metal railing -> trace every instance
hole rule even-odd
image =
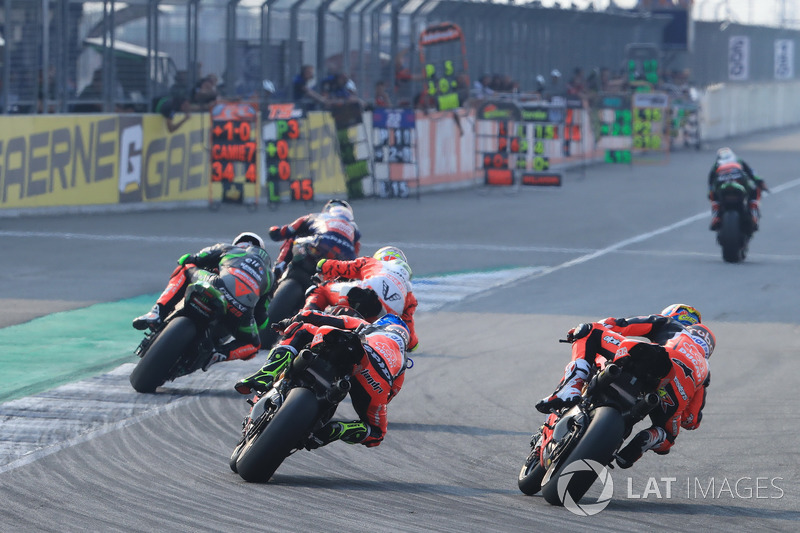
[[[203,109],[203,100],[196,97],[202,81],[217,85],[211,89],[224,97],[292,100],[292,81],[304,64],[315,68],[317,81],[332,72],[343,72],[355,82],[362,98],[370,101],[376,81],[383,80],[397,98],[395,77],[400,67],[421,73],[417,37],[423,27],[448,20],[464,28],[470,76],[473,80],[483,73],[510,75],[524,91],[536,90],[537,77],[558,68],[566,77],[577,67],[588,73],[597,68],[622,69],[626,43],[659,43],[668,19],[645,12],[617,10],[602,12],[537,7],[537,3],[516,5],[448,0],[127,0],[0,0],[3,40],[0,103],[2,113],[152,112],[158,98],[176,94],[195,99],[197,109]],[[661,57],[664,70],[689,70],[695,86],[728,81],[727,65],[731,35],[748,37],[751,67],[748,81],[774,81],[773,60],[777,40],[798,42],[800,33],[795,30],[703,22],[694,23],[687,49],[667,49]],[[276,93],[265,94],[262,81],[271,79]],[[798,72],[799,54],[789,56],[793,73]],[[414,79],[411,90],[414,95],[422,86]]]

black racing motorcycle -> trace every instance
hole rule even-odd
[[[243,421],[241,438],[230,456],[229,467],[248,482],[267,482],[287,457],[302,449],[314,449],[307,444],[309,436],[328,422],[333,416],[340,402],[344,400],[350,390],[352,373],[364,352],[359,336],[352,332],[328,332],[322,345],[314,350],[302,349],[268,392],[258,394],[248,401],[252,407]]]
[[[654,391],[653,378],[645,377],[631,365],[621,365],[610,363],[601,371],[596,372],[585,388],[578,404],[570,408],[551,413],[544,424],[531,440],[531,450],[519,473],[517,486],[525,495],[532,495],[541,491],[546,501],[553,505],[563,505],[568,495],[574,503],[579,501],[597,479],[597,474],[593,469],[579,468],[568,471],[561,482],[562,473],[575,461],[590,460],[605,466],[609,465],[636,423],[640,421],[659,404],[659,395]]]
[[[275,270],[276,287],[267,311],[270,325],[275,324],[284,319],[295,315],[304,306],[306,290],[312,285],[316,267],[316,263],[321,257],[315,246],[316,240],[315,236],[287,239],[282,245],[279,255],[282,259]],[[280,335],[271,327],[266,327],[260,331],[262,349],[271,349]]]
[[[717,234],[717,241],[722,249],[722,256],[725,262],[735,263],[743,261],[746,257],[750,240],[754,231],[753,219],[749,209],[748,192],[744,186],[736,181],[728,181],[721,184],[714,195],[719,199],[719,210],[720,224]]]
[[[227,300],[221,292],[201,275],[187,287],[184,298],[159,326],[146,331],[144,338],[134,352],[141,358],[128,379],[135,390],[142,393],[149,393],[165,383],[203,368],[209,363],[218,346],[231,337],[230,331],[223,320],[227,312]]]

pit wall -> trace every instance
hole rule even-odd
[[[144,208],[207,202],[222,195],[218,183],[209,188],[210,160],[208,151],[209,115],[195,115],[175,133],[168,133],[161,115],[110,115],[0,116],[0,216],[79,209],[88,207],[115,208]],[[701,133],[703,141],[720,141],[729,137],[800,124],[800,82],[740,85],[722,84],[707,88],[701,95]],[[398,178],[412,179],[418,171],[422,190],[462,187],[482,182],[482,173],[476,150],[476,126],[473,112],[459,109],[457,121],[452,113],[417,113],[418,166],[404,166]],[[324,112],[308,122],[312,132],[309,154],[314,166],[314,191],[320,197],[343,194],[346,178],[339,162],[338,142],[330,117]],[[588,114],[584,110],[582,143],[573,147],[573,159],[597,159]],[[553,153],[550,158],[554,167],[570,162]],[[370,139],[369,117],[366,113],[367,134]],[[245,195],[255,194],[247,187]]]

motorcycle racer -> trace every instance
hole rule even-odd
[[[157,328],[183,298],[186,289],[193,280],[204,279],[222,292],[228,304],[226,320],[233,339],[218,349],[204,369],[220,361],[252,358],[260,348],[259,329],[267,326],[267,309],[273,284],[272,263],[261,236],[250,232],[242,232],[230,243],[219,243],[205,248],[194,254],[186,254],[178,260],[178,265],[170,277],[169,283],[149,312],[133,320],[133,328],[140,330]]]
[[[312,213],[301,217],[287,225],[269,227],[269,237],[274,241],[284,241],[278,256],[276,266],[276,278],[280,275],[285,269],[306,288],[310,285],[310,278],[314,273],[317,262],[322,258],[351,260],[356,258],[360,249],[360,232],[354,218],[354,212],[349,203],[343,200],[333,199],[326,203],[320,213]],[[292,246],[297,239],[302,237],[312,237],[311,241],[305,247],[305,254],[295,254]]]
[[[600,322],[581,324],[567,332],[567,339],[572,342],[572,359],[566,368],[565,375],[554,394],[536,403],[536,409],[544,413],[573,405],[579,401],[582,387],[588,381],[598,355],[621,366],[631,365],[651,382],[647,385],[658,392],[660,403],[650,414],[652,426],[639,432],[617,455],[617,464],[622,468],[630,468],[648,449],[660,454],[668,453],[681,429],[693,430],[699,427],[710,378],[708,359],[714,351],[716,340],[710,329],[701,323],[701,314],[694,308],[684,304],[672,304],[656,315],[617,318],[609,317]],[[647,338],[650,342],[628,339],[632,336]]]
[[[712,214],[712,219],[709,230],[715,231],[719,229],[721,221],[719,214],[719,199],[717,195],[717,190],[720,184],[729,181],[736,181],[744,187],[748,194],[749,208],[753,224],[753,231],[757,231],[760,217],[760,208],[759,204],[761,191],[769,191],[764,180],[757,176],[749,165],[735,154],[729,147],[723,147],[717,151],[715,160],[708,177],[708,184],[709,188],[708,197],[711,202]]]
[[[409,338],[408,328],[402,319],[392,314],[385,315],[372,324],[356,316],[338,315],[305,309],[294,317],[277,324],[282,330],[282,339],[271,351],[267,361],[258,372],[236,383],[234,388],[242,394],[267,391],[275,380],[302,348],[309,344],[312,351],[342,342],[359,343],[362,354],[353,376],[350,397],[359,419],[354,421],[331,421],[310,436],[305,447],[311,449],[326,445],[336,440],[373,447],[380,444],[387,431],[387,405],[399,392],[405,379],[405,369],[411,364],[406,355]]]
[[[409,350],[414,350],[418,343],[414,325],[414,313],[418,304],[411,285],[412,271],[402,250],[393,246],[381,247],[372,257],[362,257],[349,261],[322,259],[318,262],[317,269],[324,282],[310,289],[306,296],[305,309],[323,310],[330,306],[342,305],[356,309],[367,321],[371,322],[388,313],[400,316],[407,325],[410,333]]]

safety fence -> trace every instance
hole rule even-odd
[[[693,21],[687,10],[609,9],[599,11],[544,7],[536,1],[520,5],[444,0],[91,0],[0,0],[0,15],[2,19],[0,113],[87,113],[150,112],[160,97],[176,94],[188,96],[200,112],[216,94],[231,98],[266,98],[264,79],[272,81],[271,101],[292,101],[293,80],[304,64],[314,68],[317,82],[338,71],[352,78],[362,99],[373,100],[376,82],[384,81],[395,105],[415,98],[425,85],[420,36],[425,28],[447,22],[457,23],[463,31],[464,57],[454,76],[474,81],[483,74],[496,75],[505,83],[518,84],[521,92],[535,90],[539,77],[560,69],[563,84],[579,69],[588,83],[600,83],[606,69],[613,76],[626,69],[625,47],[632,43],[647,43],[659,48],[659,70],[701,88],[717,83],[783,82],[797,79],[800,57],[794,52],[799,33],[795,30]]]

